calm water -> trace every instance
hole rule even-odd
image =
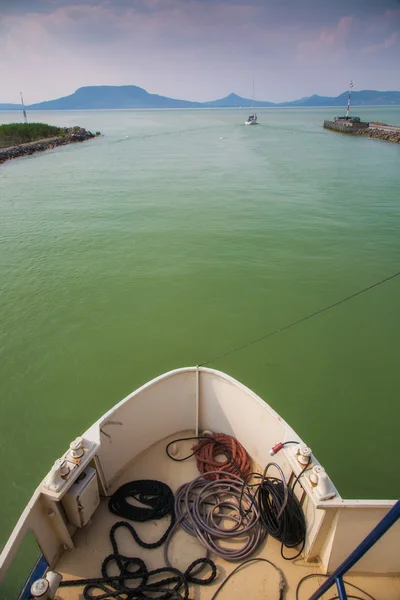
[[[1,285],[0,378],[2,386],[0,432],[2,503],[0,515],[0,547],[39,480],[72,440],[112,405],[141,384],[172,368],[195,364],[302,317],[400,269],[400,146],[364,138],[353,139],[322,130],[323,117],[335,116],[335,109],[269,109],[259,112],[259,127],[243,127],[246,111],[112,111],[36,113],[34,118],[60,125],[80,125],[106,134],[99,139],[0,166],[0,277]],[[311,447],[345,497],[394,498],[400,494],[399,480],[394,478],[398,465],[399,335],[400,278],[300,325],[212,365],[226,371],[255,390],[289,421]],[[359,115],[400,125],[400,108],[357,110]],[[0,112],[0,122],[9,122],[14,115]]]

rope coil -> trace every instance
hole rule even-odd
[[[251,460],[242,444],[230,435],[221,433],[216,433],[211,436],[200,438],[197,445],[193,446],[193,450],[195,454],[198,469],[201,474],[205,474],[205,479],[216,480],[222,477],[226,478],[232,475],[237,476],[239,473],[245,481],[252,471],[252,465]],[[215,458],[223,453],[226,456],[225,461],[219,461]],[[223,475],[218,473],[219,470]]]
[[[299,557],[304,549],[306,538],[306,525],[305,516],[301,506],[294,492],[295,486],[306,469],[309,463],[308,462],[295,480],[292,486],[288,486],[286,479],[282,470],[276,463],[269,463],[266,467],[262,476],[256,492],[261,520],[268,534],[274,538],[281,542],[281,556],[286,560],[292,560]],[[288,557],[284,555],[283,551],[284,547],[291,549],[301,546],[295,556]],[[267,475],[268,469],[273,466],[280,472],[281,478],[271,476]]]
[[[159,600],[189,600],[189,584],[207,585],[213,582],[218,574],[214,562],[207,558],[200,558],[191,563],[184,573],[172,567],[166,567],[148,571],[144,561],[136,557],[124,556],[119,552],[115,534],[119,529],[126,528],[136,540],[133,527],[128,523],[122,521],[114,524],[110,531],[110,537],[113,553],[107,556],[103,562],[101,569],[102,577],[96,578],[61,581],[60,586],[65,587],[78,587],[84,586],[83,597],[87,600],[107,600],[111,599],[122,600],[122,593],[125,600],[153,598]],[[206,577],[200,578],[196,576],[203,568],[208,566],[212,572]],[[110,570],[115,571],[116,566],[119,575],[111,575]],[[169,576],[162,579],[158,577],[161,573]],[[151,577],[156,577],[156,581],[150,582]],[[131,585],[138,580],[138,586]],[[155,592],[161,595],[154,596]]]
[[[166,451],[168,457],[176,462],[181,462],[195,456],[199,472],[205,475],[206,478],[215,480],[220,477],[218,471],[223,471],[225,474],[225,478],[231,475],[238,476],[245,480],[250,476],[252,469],[252,461],[245,449],[239,441],[227,434],[220,433],[216,433],[211,435],[195,436],[176,439],[167,444]],[[192,453],[182,458],[177,458],[171,454],[169,449],[177,443],[189,440],[197,440],[198,443],[192,447]],[[223,455],[227,458],[225,461],[216,460],[217,457]]]
[[[224,550],[216,547],[214,541],[207,539],[204,533],[204,523],[208,523],[209,516],[204,504],[201,511],[196,508],[197,528],[191,525],[193,518],[190,503],[197,507],[197,495],[206,484],[208,479],[217,482],[232,480],[231,491],[235,489],[233,481],[240,481],[240,493],[234,500],[235,507],[230,506],[237,514],[228,518],[242,524],[255,505],[264,533],[270,535],[281,542],[281,556],[288,561],[299,557],[304,549],[306,536],[306,525],[304,513],[294,491],[296,485],[308,466],[309,462],[296,478],[293,485],[289,487],[282,469],[275,463],[269,463],[262,474],[250,472],[251,463],[242,461],[239,465],[237,456],[249,458],[246,452],[239,442],[230,436],[222,434],[213,434],[212,436],[191,438],[181,438],[169,443],[166,448],[167,455],[175,461],[184,461],[195,455],[197,460],[200,453],[199,470],[204,470],[203,474],[192,482],[181,487],[176,494],[175,507],[177,523],[192,535],[196,535],[206,547],[227,560],[236,560],[249,556],[245,551],[238,559],[225,557]],[[191,455],[181,458],[174,458],[169,452],[169,447],[174,443],[189,439],[196,439],[200,442],[194,447]],[[229,458],[223,463],[215,461],[218,468],[214,471],[210,471],[212,460],[203,459],[204,448],[211,448],[206,456],[221,453],[221,445],[224,444],[224,451]],[[295,556],[287,557],[283,554],[284,547],[291,548],[301,547]],[[273,466],[280,472],[281,479],[267,475],[268,470]],[[216,528],[216,537],[224,537],[214,517],[213,524]],[[220,468],[228,461],[230,466],[230,471],[226,472]],[[192,495],[189,502],[184,493],[186,489],[190,489]],[[256,483],[248,483],[251,475],[260,480]],[[196,484],[202,477],[204,481],[200,484]],[[181,508],[184,503],[186,512]],[[225,513],[224,520],[229,520]],[[240,447],[244,452],[237,451]],[[184,516],[187,512],[189,519]],[[214,498],[213,503],[218,503]],[[290,441],[286,443],[298,443]]]
[[[109,500],[109,511],[116,515],[132,521],[141,522],[157,519],[161,519],[169,514],[171,518],[170,524],[165,532],[157,542],[151,543],[147,543],[142,540],[135,531],[134,527],[127,523],[124,524],[129,530],[135,540],[141,547],[149,549],[156,548],[160,546],[164,543],[175,523],[174,502],[174,495],[170,487],[161,481],[153,480],[137,480],[125,484],[119,487]],[[146,506],[135,506],[128,502],[126,498],[132,498]]]
[[[177,521],[184,530],[191,535],[197,537],[208,550],[229,561],[238,561],[251,555],[265,539],[266,531],[260,519],[259,509],[248,489],[244,490],[244,481],[236,475],[218,470],[199,476],[191,482],[184,484],[177,490],[175,500],[175,512]],[[218,475],[218,480],[207,480],[206,476],[211,475]],[[233,546],[225,544],[229,540],[235,542]]]

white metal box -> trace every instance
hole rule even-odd
[[[68,517],[69,522],[78,527],[82,527],[87,524],[100,502],[98,484],[96,471],[92,467],[87,467],[76,480],[65,494],[62,500],[62,504]]]

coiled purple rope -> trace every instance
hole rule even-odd
[[[211,481],[202,474],[192,481],[181,486],[175,494],[175,511],[178,524],[188,533],[198,538],[208,550],[229,561],[240,561],[251,555],[266,538],[266,532],[260,517],[259,509],[249,489],[243,488],[244,483],[241,478],[231,473],[217,471],[218,475],[224,478],[215,481]],[[223,540],[236,542],[231,547],[222,544]]]

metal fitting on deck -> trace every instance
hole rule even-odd
[[[311,462],[312,451],[310,447],[305,446],[301,446],[298,451],[297,456],[298,462],[304,466]]]
[[[82,457],[84,453],[84,447],[83,438],[81,437],[77,437],[70,445],[70,454],[74,460]]]
[[[313,486],[313,490],[319,501],[324,501],[333,498],[336,494],[334,487],[331,481],[327,475],[324,468],[320,465],[315,465],[309,477],[310,482]]]
[[[39,579],[34,582],[31,587],[30,591],[32,598],[37,598],[41,600],[54,600],[57,590],[61,581],[62,577],[58,572],[52,571],[48,571],[45,577]]]

